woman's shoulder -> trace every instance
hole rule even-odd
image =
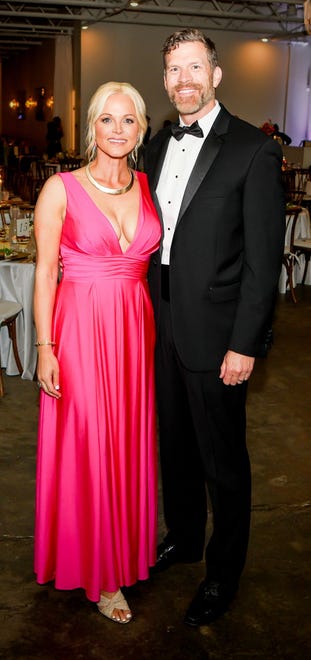
[[[75,184],[75,182],[76,182],[80,183],[82,178],[83,178],[83,174],[84,168],[79,168],[71,171],[67,171],[59,172],[58,175],[62,180],[65,186],[65,187],[69,187]]]
[[[66,202],[66,192],[65,187],[61,179],[58,174],[54,174],[47,179],[44,184],[40,192],[36,205],[36,210],[42,207],[52,208],[63,207]]]

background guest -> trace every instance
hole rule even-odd
[[[46,135],[47,143],[47,153],[49,158],[52,158],[62,151],[61,139],[64,136],[61,119],[57,116],[55,116],[52,121],[48,123],[47,128],[47,137]]]

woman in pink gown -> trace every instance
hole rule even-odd
[[[91,100],[88,115],[87,147],[88,165],[72,172],[56,174],[48,179],[41,192],[35,209],[35,233],[37,245],[37,258],[34,305],[38,352],[38,379],[41,389],[38,441],[35,538],[35,570],[38,583],[54,580],[57,589],[84,588],[88,599],[97,603],[100,612],[114,621],[126,624],[133,616],[120,588],[148,578],[150,568],[156,561],[157,510],[157,466],[154,377],[154,355],[155,331],[153,314],[146,277],[151,254],[158,248],[161,230],[145,176],[128,168],[128,159],[141,145],[146,127],[144,102],[136,90],[126,83],[107,83],[99,88]],[[58,285],[59,263],[63,272]]]

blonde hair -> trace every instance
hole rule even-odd
[[[124,94],[130,97],[134,104],[140,131],[138,137],[137,144],[135,148],[137,150],[142,143],[147,128],[146,109],[144,101],[140,94],[131,84],[123,82],[108,82],[101,85],[95,92],[90,101],[87,117],[86,140],[86,158],[88,162],[92,161],[95,157],[96,152],[95,129],[95,123],[103,111],[104,106],[107,100],[112,94],[119,93]],[[135,159],[133,152],[132,159]]]

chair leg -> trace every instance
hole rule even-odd
[[[295,290],[293,284],[293,268],[291,263],[290,267],[289,278],[288,283],[289,281],[289,286],[292,299],[293,303],[297,303],[297,300],[295,294]]]
[[[1,365],[0,367],[0,397],[3,397],[4,395],[4,385],[3,381],[2,370]]]
[[[305,253],[305,263],[303,275],[301,283],[301,285],[304,285],[308,268],[310,260],[310,255],[309,253]]]
[[[16,364],[20,374],[23,372],[23,367],[20,360],[18,352],[17,344],[16,331],[16,317],[10,319],[8,319],[6,323],[8,330],[9,336],[12,342],[13,351]]]
[[[295,294],[295,290],[293,284],[293,263],[290,257],[288,260],[285,256],[283,259],[283,263],[285,267],[286,271],[287,277],[286,287],[288,285],[289,287],[292,300],[296,305],[297,301]]]

